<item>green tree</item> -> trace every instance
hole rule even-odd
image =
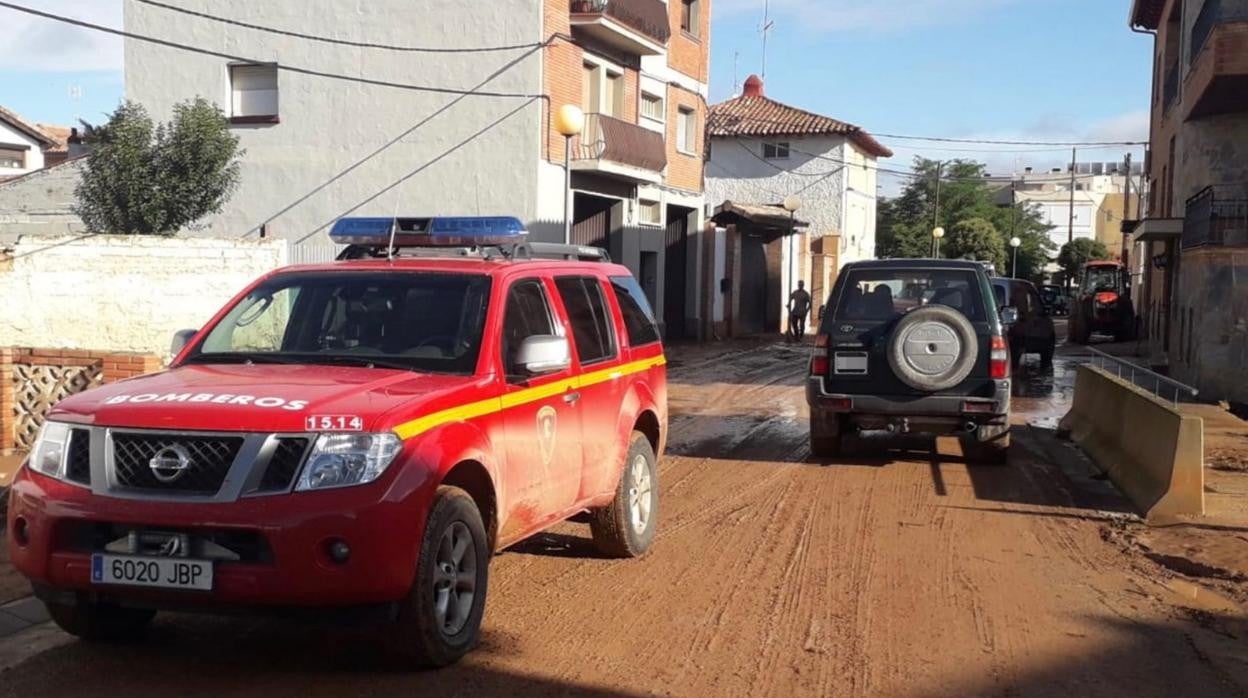
[[[1077,284],[1081,279],[1083,266],[1089,261],[1109,259],[1113,256],[1102,242],[1088,238],[1079,238],[1063,245],[1058,256],[1058,262],[1067,278],[1073,279]]]
[[[942,256],[992,262],[1000,272],[1004,273],[1005,243],[993,223],[983,218],[969,218],[958,222],[951,228],[942,244]]]
[[[228,122],[220,109],[201,98],[175,105],[171,122],[157,125],[141,105],[131,102],[122,103],[104,126],[94,129],[89,141],[90,149],[76,193],[76,211],[90,231],[99,233],[171,235],[204,216],[219,212],[238,186],[240,174],[238,139],[228,129]]]
[[[999,189],[992,188],[986,180],[982,163],[956,159],[940,166],[940,195],[939,216],[934,215],[937,161],[916,157],[912,169],[916,174],[897,197],[880,203],[877,221],[877,257],[925,257],[931,254],[931,230],[938,225],[945,228],[949,237],[942,244],[942,256],[949,248],[953,232],[961,221],[977,219],[991,223],[1004,251],[998,261],[1007,262],[1008,240],[1016,235],[1022,241],[1017,254],[1018,276],[1039,281],[1043,279],[1043,268],[1057,251],[1048,238],[1050,227],[1044,223],[1036,207],[1010,203],[1008,195],[1003,198]],[[1012,271],[998,263],[998,271],[1004,274]]]

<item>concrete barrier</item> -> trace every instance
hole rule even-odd
[[[1182,517],[1199,516],[1204,514],[1203,424],[1202,418],[1184,414],[1173,406],[1129,382],[1095,367],[1080,365],[1078,369],[1071,411],[1062,420],[1061,425],[1107,474],[1116,487],[1137,506],[1151,525],[1171,523]]]

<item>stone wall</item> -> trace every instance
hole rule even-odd
[[[1183,251],[1171,323],[1170,366],[1174,378],[1199,388],[1202,399],[1219,400],[1248,404],[1248,282],[1248,248],[1208,247]]]
[[[85,232],[85,227],[80,218],[73,213],[74,191],[80,178],[82,160],[72,160],[59,165],[38,171],[0,184],[0,247],[13,242],[22,235],[37,234],[50,234],[59,235]]]

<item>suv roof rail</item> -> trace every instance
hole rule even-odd
[[[558,243],[523,242],[514,244],[467,246],[394,246],[393,256],[434,258],[443,257],[479,257],[483,259],[507,259],[512,260],[557,259],[572,261],[594,261],[607,263],[611,261],[608,251],[596,247]],[[385,246],[352,244],[343,249],[335,258],[340,261],[370,258],[387,258],[391,256]]]

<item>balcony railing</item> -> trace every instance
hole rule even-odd
[[[1182,248],[1186,249],[1208,245],[1248,245],[1248,186],[1238,188],[1224,187],[1208,187],[1187,200],[1181,243]]]
[[[671,35],[667,6],[661,0],[570,0],[570,10],[572,14],[595,14],[609,17],[628,27],[645,35],[662,45],[666,45]]]
[[[1191,62],[1195,62],[1196,57],[1201,53],[1213,32],[1214,28],[1220,24],[1232,22],[1248,22],[1248,0],[1206,0],[1192,26],[1189,41]]]
[[[1180,80],[1179,81],[1180,67],[1177,61],[1167,72],[1165,78],[1163,85],[1163,113],[1168,112],[1177,99]]]
[[[605,114],[592,113],[586,114],[584,127],[580,136],[573,140],[570,158],[579,169],[598,169],[606,173],[644,181],[659,180],[666,165],[666,149],[662,134]]]

